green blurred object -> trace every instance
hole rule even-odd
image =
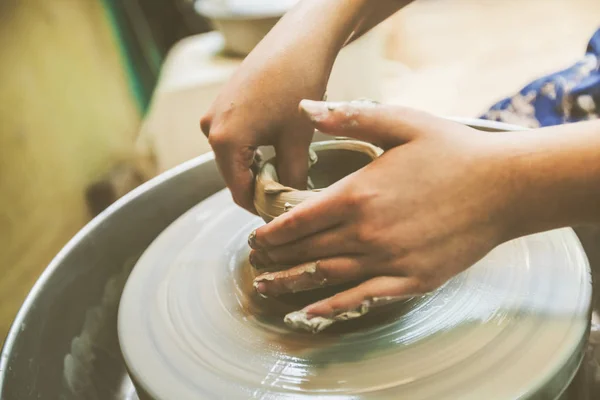
[[[187,36],[194,34],[203,33],[211,30],[209,23],[194,11],[195,0],[164,0],[154,1],[132,0],[101,0],[109,15],[115,35],[118,41],[122,57],[128,74],[130,87],[134,94],[141,113],[145,113],[149,104],[151,96],[158,79],[163,61],[170,48],[178,41]]]

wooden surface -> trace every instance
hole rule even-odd
[[[32,285],[51,259],[61,248],[89,219],[84,194],[86,186],[106,172],[116,161],[128,158],[139,123],[139,115],[129,91],[115,41],[100,1],[55,0],[51,1],[23,0],[7,0],[0,3],[0,255],[0,343],[4,338],[10,323]]]

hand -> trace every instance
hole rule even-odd
[[[350,282],[362,282],[350,289],[303,309],[308,319],[319,317],[345,319],[363,314],[369,307],[432,291],[455,275],[469,267],[510,236],[512,204],[516,203],[511,170],[507,169],[502,145],[503,135],[478,131],[460,124],[401,107],[355,103],[328,104],[323,102],[302,101],[301,108],[319,131],[339,136],[348,136],[373,143],[387,150],[381,157],[357,172],[337,182],[312,199],[303,203],[257,230],[252,244],[251,261],[257,267],[284,265],[291,268],[278,272],[270,272],[257,277],[254,285],[262,295],[272,296]]]
[[[235,202],[247,210],[254,212],[253,199],[254,177],[252,167],[256,149],[260,146],[274,146],[279,161],[277,168],[280,181],[285,185],[299,189],[306,189],[308,168],[308,149],[314,131],[309,121],[299,115],[297,109],[299,101],[304,98],[319,100],[323,98],[331,69],[338,53],[370,5],[369,0],[303,0],[283,18],[244,61],[235,75],[227,84],[200,123],[215,153],[216,161]]]
[[[305,189],[307,176],[308,160],[307,155],[313,132],[313,128],[297,115],[297,102],[303,97],[319,99],[323,96],[326,81],[326,77],[295,71],[293,55],[288,55],[262,66],[247,64],[243,66],[233,80],[229,82],[213,104],[210,110],[201,120],[201,127],[215,153],[217,163],[236,204],[254,213],[253,194],[254,175],[251,169],[254,161],[257,148],[263,145],[274,145],[278,156],[283,162],[278,165],[278,173],[283,184],[299,189]],[[307,85],[296,85],[296,78],[300,77]]]

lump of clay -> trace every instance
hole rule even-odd
[[[297,190],[283,185],[279,182],[275,166],[275,159],[271,159],[261,165],[256,178],[255,193],[255,208],[263,220],[268,223],[276,217],[290,210],[310,197],[318,195],[319,191],[365,166],[382,154],[382,150],[370,144],[355,140],[340,139],[329,141],[312,143],[310,150],[308,190]],[[329,319],[320,317],[308,319],[302,311],[291,312],[285,316],[284,321],[290,327],[315,333],[322,331],[337,321],[357,318],[367,313],[369,308],[368,303],[350,315],[341,315]],[[284,295],[286,303],[301,307],[325,298],[347,288],[327,287],[320,289]]]

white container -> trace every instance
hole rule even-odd
[[[198,13],[204,17],[209,19],[215,27],[223,36],[225,40],[224,52],[245,56],[250,53],[253,49],[272,28],[285,13],[295,4],[298,0],[280,0],[276,1],[268,0],[201,0],[196,3],[195,8]]]
[[[156,158],[159,172],[175,166],[198,155],[211,150],[199,127],[199,119],[209,108],[223,86],[242,62],[242,58],[224,56],[225,41],[223,36],[217,31],[185,38],[172,48],[167,57],[146,118],[140,134],[140,146],[149,146]],[[348,46],[341,51],[333,68],[327,90],[328,100],[349,100],[359,98],[368,98],[381,101],[383,75],[381,71],[383,56],[383,37],[381,31],[376,29]]]

